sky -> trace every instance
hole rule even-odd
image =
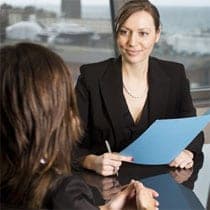
[[[209,6],[210,8],[210,0],[169,0],[149,0],[157,6],[206,6],[204,7]],[[60,7],[60,4],[61,0],[0,0],[0,4],[5,3],[21,6],[32,5],[37,5],[35,6],[42,5],[47,5],[56,6]],[[107,5],[109,4],[109,0],[81,0],[83,6],[84,5]]]

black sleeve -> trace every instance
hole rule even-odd
[[[48,196],[47,203],[44,204],[46,205],[47,209],[54,210],[84,210],[99,210],[99,209],[96,205],[95,207],[95,202],[93,198],[93,195],[90,189],[85,183],[82,179],[76,176],[72,176],[70,177],[64,178],[57,188],[51,192]]]
[[[193,104],[190,91],[189,81],[186,76],[185,71],[183,65],[182,68],[182,83],[181,94],[180,113],[180,117],[189,117],[196,116],[196,111],[193,105]],[[194,155],[199,155],[202,151],[202,147],[204,143],[204,136],[203,132],[200,132],[195,138],[187,147],[186,149],[187,149],[194,153]]]
[[[90,111],[89,113],[90,105],[90,96],[84,74],[81,73],[79,77],[78,78],[77,83],[75,89],[77,99],[77,103],[82,125],[84,132],[78,144],[78,148],[76,150],[76,156],[79,157],[83,157],[91,153],[91,140],[89,137],[90,132],[89,129],[90,124],[89,126]]]

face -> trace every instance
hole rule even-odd
[[[153,49],[155,43],[158,42],[160,35],[160,31],[156,31],[153,18],[148,12],[144,11],[138,11],[130,16],[125,22],[119,30],[119,32],[117,36],[117,43],[118,47],[123,59],[123,61],[133,64],[141,63],[148,60],[149,56],[151,53]]]

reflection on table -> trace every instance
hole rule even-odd
[[[122,190],[123,186],[129,183],[131,179],[141,180],[146,186],[156,189],[160,195],[158,199],[160,203],[159,210],[199,210],[210,209],[210,193],[209,195],[210,187],[209,189],[210,181],[210,144],[204,146],[203,150],[204,154],[200,156],[195,159],[195,163],[193,168],[188,170],[171,168],[166,165],[152,166],[139,165],[135,164],[128,163],[124,163],[120,169],[118,176],[103,177],[91,171],[86,170],[74,172],[83,178],[91,188],[93,192],[97,206],[109,201],[118,191]],[[10,207],[1,205],[0,209],[5,210],[25,210],[25,209]]]
[[[169,209],[201,210],[205,209],[204,205],[200,201],[200,200],[197,196],[193,191],[195,183],[198,178],[200,171],[202,171],[203,161],[204,160],[203,155],[198,156],[200,157],[196,157],[194,167],[191,169],[177,169],[166,166],[168,165],[151,166],[141,165],[129,163],[123,163],[120,169],[118,176],[103,177],[93,172],[89,171],[77,172],[91,187],[95,197],[96,203],[100,205],[110,200],[115,194],[121,190],[123,186],[129,183],[131,179],[139,180],[143,182],[146,186],[153,188],[158,191],[160,195],[158,199],[160,203],[160,210]]]

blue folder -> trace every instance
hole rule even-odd
[[[157,199],[159,202],[159,210],[204,210],[203,206],[193,191],[187,188],[181,184],[179,184],[172,178],[170,174],[164,174],[156,176],[155,176],[143,179],[140,181],[147,187],[149,187],[155,190],[159,193],[159,197]]]
[[[157,120],[139,137],[132,143],[120,152],[120,154],[125,155],[132,156],[134,159],[134,163],[143,164],[153,165],[166,164],[170,163],[181,151],[187,147],[191,142],[204,128],[210,121],[210,115],[202,115],[202,116],[182,118]]]

